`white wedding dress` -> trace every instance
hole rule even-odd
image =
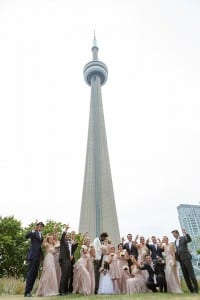
[[[113,287],[113,283],[111,278],[110,273],[109,271],[104,272],[102,271],[100,275],[99,284],[98,294],[113,294],[114,292]]]

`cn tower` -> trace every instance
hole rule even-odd
[[[88,134],[87,149],[84,179],[81,208],[79,224],[79,232],[83,234],[87,231],[92,239],[99,236],[103,232],[107,231],[112,241],[112,244],[116,245],[120,242],[120,238],[118,222],[111,173],[108,150],[104,117],[102,101],[101,86],[105,84],[107,80],[108,72],[107,66],[102,62],[98,60],[98,49],[95,35],[94,37],[92,49],[93,59],[85,65],[83,72],[85,81],[91,88],[91,95],[90,110]]]

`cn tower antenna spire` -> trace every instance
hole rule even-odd
[[[96,37],[95,32],[94,30],[93,46],[92,47],[93,56],[93,60],[98,60],[98,49]]]
[[[97,43],[95,31],[94,29],[94,34],[93,43],[93,47],[94,47],[98,48]]]

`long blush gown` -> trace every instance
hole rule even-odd
[[[180,286],[180,283],[177,270],[176,262],[174,257],[172,254],[171,246],[170,244],[166,244],[164,247],[165,258],[166,260],[166,265],[165,272],[167,284],[167,291],[173,293],[183,293]]]
[[[126,280],[131,277],[131,276],[129,272],[130,271],[126,271],[122,268],[127,267],[128,267],[128,263],[127,259],[128,259],[126,255],[124,255],[124,251],[123,251],[118,254],[118,262],[120,273],[120,279],[118,281],[119,290],[121,294],[126,294],[127,292],[126,284]]]
[[[144,263],[145,261],[145,257],[148,253],[149,255],[149,249],[145,246],[147,245],[141,245],[138,249],[138,263],[141,264],[139,263]],[[143,270],[141,276],[142,274],[142,280],[144,283],[146,283],[146,282],[148,278],[149,277],[148,272],[147,270]],[[144,284],[143,288],[143,292],[147,292],[149,291],[145,284]]]
[[[90,277],[90,283],[91,289],[90,293],[91,295],[95,293],[95,277],[94,270],[93,257],[89,251],[88,256],[88,258],[86,267],[89,273]]]
[[[110,270],[110,275],[113,282],[113,287],[115,295],[120,293],[120,288],[119,281],[121,278],[121,272],[118,260],[118,255],[116,253],[112,253],[111,255],[110,253],[110,266],[109,264]]]
[[[56,271],[58,286],[60,286],[61,272],[61,270],[59,262],[59,255],[60,249],[59,245],[60,247],[60,243],[58,240],[55,245],[55,253],[54,258]]]
[[[91,279],[90,274],[87,268],[88,264],[88,261],[90,258],[89,254],[83,254],[82,252],[81,256],[75,264],[74,267],[73,286],[73,293],[79,293],[86,296],[91,294]]]
[[[43,268],[41,276],[39,281],[39,285],[36,294],[38,296],[54,296],[59,294],[59,291],[57,277],[55,265],[55,260],[54,256],[56,252],[56,250],[54,246],[53,245],[49,245],[46,249],[46,252],[43,264]]]
[[[146,292],[146,290],[145,281],[141,270],[137,270],[139,269],[135,266],[132,268],[132,272],[133,278],[132,278],[127,279],[126,283],[127,285],[127,294],[142,293]]]

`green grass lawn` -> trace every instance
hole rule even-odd
[[[174,300],[179,300],[184,299],[182,300],[196,299],[200,300],[200,296],[196,294],[190,294],[186,292],[185,293],[177,295],[178,294],[162,293],[151,293],[127,295],[101,295],[85,296],[74,294],[76,295],[72,294],[65,296],[61,296],[53,297],[55,296],[49,297],[37,297],[33,295],[32,299],[34,298],[38,300],[50,299],[53,300],[68,300],[66,299],[81,300],[85,299],[92,300],[100,300],[98,299],[105,300],[111,299],[114,300],[131,300],[129,299],[136,300],[158,300],[162,299],[165,300],[169,299]],[[19,295],[15,296],[16,295],[8,295],[4,296],[1,296],[0,299],[3,300],[15,300],[24,299],[23,295]]]
[[[136,294],[126,295],[100,295],[84,296],[77,294],[70,294],[66,296],[36,297],[35,295],[37,288],[38,284],[38,280],[37,280],[33,290],[33,295],[32,299],[39,300],[44,300],[48,299],[55,300],[66,300],[70,299],[75,300],[105,300],[111,299],[112,300],[158,300],[162,299],[165,300],[179,300],[184,299],[182,300],[196,299],[200,300],[200,295],[194,294],[190,294],[183,281],[181,285],[184,292],[183,294],[161,293],[151,293],[153,292]],[[25,299],[23,295],[25,286],[25,282],[23,280],[12,278],[0,278],[0,300],[16,300]]]

